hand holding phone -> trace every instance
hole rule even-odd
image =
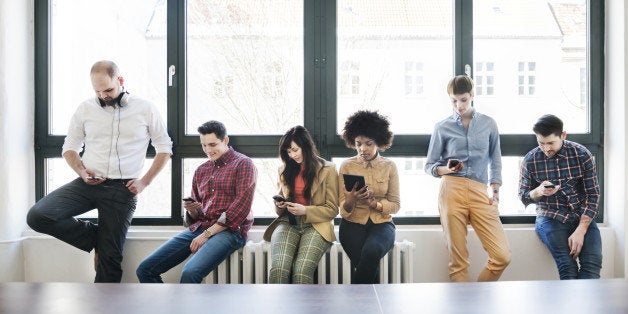
[[[554,188],[557,186],[554,184],[546,184],[545,183],[544,188]]]
[[[98,176],[89,176],[88,179],[94,181],[103,179],[102,177]]]
[[[189,202],[194,202],[195,200],[193,198],[189,197],[186,197],[181,199],[184,201]]]
[[[449,168],[453,168],[457,167],[460,163],[460,160],[456,159],[450,159],[449,158],[447,167]]]
[[[287,200],[283,197],[280,195],[275,195],[271,197],[277,202],[286,202]]]

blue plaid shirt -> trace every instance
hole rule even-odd
[[[595,162],[591,153],[586,147],[572,141],[564,140],[562,147],[553,157],[547,157],[538,146],[532,150],[525,156],[521,166],[519,189],[519,197],[525,206],[535,202],[530,197],[530,191],[538,187],[542,181],[549,181],[560,186],[559,190],[552,196],[543,196],[538,200],[536,210],[538,215],[558,220],[564,223],[569,219],[575,217],[588,216],[592,219],[596,217],[598,213],[599,190]]]

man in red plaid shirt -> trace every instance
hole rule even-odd
[[[209,160],[196,169],[192,183],[191,197],[185,200],[183,205],[186,210],[186,222],[190,227],[165,243],[142,262],[136,271],[139,281],[143,283],[162,283],[161,274],[176,266],[193,254],[182,270],[181,283],[199,283],[228,256],[245,244],[248,232],[253,222],[252,205],[256,182],[257,171],[251,159],[228,146],[229,140],[225,126],[220,122],[211,120],[198,127],[201,145]]]

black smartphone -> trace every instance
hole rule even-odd
[[[360,190],[361,189],[366,185],[364,176],[358,175],[347,174],[343,174],[344,182],[345,187],[347,191],[351,191],[357,182],[357,185],[356,190]]]
[[[286,202],[287,200],[283,197],[280,195],[276,195],[272,196],[273,199],[278,202]]]
[[[548,184],[544,185],[544,188],[554,188],[557,186],[554,184]]]
[[[97,180],[100,180],[104,178],[97,176],[91,176],[87,178],[90,180],[95,180],[93,181]]]
[[[449,162],[448,166],[449,168],[453,168],[457,166],[460,162],[460,160],[456,159],[450,159]]]
[[[185,197],[187,198],[182,198],[183,201],[190,202],[194,202],[195,200],[190,197]]]

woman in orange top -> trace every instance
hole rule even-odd
[[[332,219],[338,215],[338,183],[335,165],[319,157],[318,152],[312,137],[306,128],[300,126],[296,126],[287,131],[280,140],[279,154],[283,164],[279,170],[279,184],[280,190],[278,196],[284,199],[276,198],[275,203],[275,209],[279,217],[268,227],[264,235],[264,239],[271,242],[272,262],[269,279],[269,283],[313,283],[313,276],[319,261],[335,239]]]

